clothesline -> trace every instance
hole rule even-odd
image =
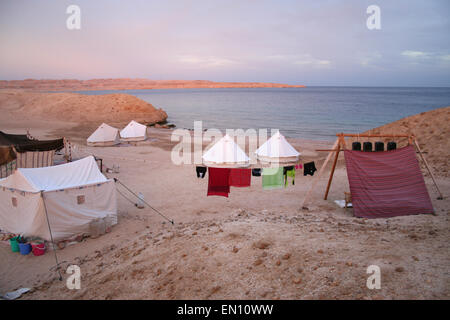
[[[196,174],[198,178],[204,178],[208,171],[208,185],[207,196],[221,196],[228,197],[230,192],[230,187],[250,187],[251,183],[251,176],[262,176],[262,185],[264,190],[278,189],[289,185],[289,177],[293,186],[295,183],[295,173],[296,169],[304,168],[304,175],[313,175],[316,170],[314,162],[304,163],[304,167],[300,164],[293,166],[285,166],[269,168],[256,168],[252,169],[244,168],[225,168],[198,166],[196,168]]]

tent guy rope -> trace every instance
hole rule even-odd
[[[149,204],[143,199],[142,199],[134,192],[128,187],[116,178],[113,178],[115,182],[117,182],[130,192],[132,194],[149,207],[165,219],[173,225],[174,225],[174,221],[166,217],[166,216],[156,209]]]
[[[62,281],[62,277],[61,273],[57,256],[56,251],[55,242],[54,244],[53,236],[50,225],[47,209],[44,196],[44,192],[43,189],[40,193],[43,201],[44,211],[45,211],[47,223],[51,239],[52,245],[56,263],[56,269],[58,272],[59,276],[59,280]]]

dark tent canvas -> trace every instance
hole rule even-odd
[[[423,176],[420,169],[413,145],[399,149],[385,152],[366,152],[345,150],[345,159],[355,217],[374,218],[433,213],[434,212],[429,194],[426,188]]]
[[[12,147],[8,146],[0,146],[0,166],[8,163],[16,159],[16,155]]]
[[[0,146],[14,146],[17,152],[21,153],[25,152],[42,151],[59,150],[64,147],[64,143],[63,139],[49,140],[36,140],[30,139],[27,135],[9,134],[0,131]]]

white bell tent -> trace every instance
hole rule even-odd
[[[102,123],[91,135],[87,140],[87,146],[110,146],[115,145],[120,143],[119,130],[104,123]]]
[[[298,161],[300,154],[297,150],[295,150],[292,146],[278,130],[273,136],[262,145],[255,151],[258,159],[262,162],[282,163],[285,162],[293,162]]]
[[[125,128],[120,131],[120,137],[122,141],[142,141],[147,139],[147,126],[144,125],[132,120]]]
[[[227,134],[216,143],[208,150],[203,154],[203,163],[208,166],[216,167],[234,165],[243,166],[247,166],[249,163],[249,158],[245,153],[234,141],[234,139]]]
[[[0,229],[7,232],[36,237],[47,240],[51,240],[47,219],[47,215],[54,240],[63,240],[79,234],[89,234],[90,223],[98,218],[105,219],[108,225],[113,225],[117,223],[117,209],[116,188],[114,180],[108,179],[101,173],[93,156],[89,156],[80,160],[65,164],[50,167],[36,168],[20,168],[7,178],[0,180]]]

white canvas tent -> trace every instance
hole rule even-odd
[[[147,139],[147,126],[141,124],[133,120],[125,127],[125,128],[120,131],[120,136],[121,140],[126,141],[142,141]]]
[[[273,162],[277,163],[284,162],[294,162],[298,160],[300,153],[292,147],[292,146],[278,130],[273,136],[262,145],[255,151],[258,159],[263,162]]]
[[[108,180],[100,171],[93,157],[89,156],[83,159],[69,163],[50,167],[36,168],[20,168],[7,178],[0,180],[0,230],[30,236],[35,236],[50,241],[50,234],[47,223],[45,209],[47,210],[50,225],[54,240],[66,239],[74,235],[89,233],[89,224],[96,218],[107,218],[111,225],[117,224],[117,211],[116,188],[113,180]]]
[[[104,123],[103,123],[87,138],[87,146],[110,146],[115,145],[120,143],[119,130]]]
[[[243,166],[248,165],[250,160],[243,150],[235,143],[233,138],[228,135],[226,135],[222,138],[203,154],[203,163],[208,166],[223,166],[236,165]]]

